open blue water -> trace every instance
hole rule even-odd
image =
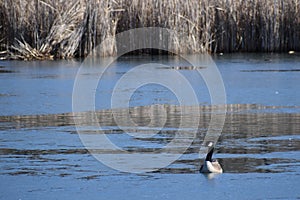
[[[138,174],[121,172],[106,166],[93,157],[85,148],[76,131],[72,113],[72,97],[74,80],[82,62],[76,61],[46,61],[40,62],[0,61],[0,199],[146,199],[299,199],[300,169],[300,96],[299,90],[300,80],[300,56],[296,54],[292,55],[278,54],[232,54],[213,57],[222,77],[226,91],[227,113],[224,128],[216,146],[216,156],[222,165],[225,173],[213,177],[199,174],[200,159],[198,154],[201,143],[207,130],[211,114],[210,105],[210,95],[204,82],[194,69],[184,68],[178,69],[190,82],[197,96],[201,110],[201,119],[197,136],[187,151],[177,160],[164,168],[151,172]],[[138,88],[130,98],[130,106],[134,108],[133,117],[141,127],[129,127],[134,132],[155,132],[155,127],[147,127],[149,119],[149,106],[156,109],[159,104],[168,109],[168,122],[158,134],[144,138],[136,138],[129,136],[112,120],[109,111],[111,104],[110,99],[114,86],[121,77],[136,66],[147,63],[161,63],[168,67],[156,68],[152,73],[162,74],[176,66],[188,66],[186,62],[177,57],[168,56],[148,56],[130,57],[122,57],[110,67],[101,80],[96,91],[95,109],[100,112],[102,126],[107,128],[102,132],[122,148],[135,152],[155,150],[168,143],[178,128],[178,114],[176,110],[179,103],[177,97],[167,88],[157,84],[151,84]],[[98,78],[99,74],[86,74],[87,78],[92,79]],[[84,130],[88,136],[96,133],[90,129]],[[187,118],[193,119],[192,113]]]
[[[299,77],[300,69],[300,57],[296,55],[274,54],[232,54],[234,55],[215,56],[213,58],[222,76],[226,91],[227,104],[258,104],[270,106],[282,106],[284,111],[291,112],[299,111],[300,101],[299,85],[300,81]],[[7,115],[41,114],[58,113],[72,112],[72,96],[74,80],[78,69],[81,65],[81,62],[71,61],[41,61],[31,62],[9,61],[1,61],[2,70],[10,70],[14,73],[0,73],[0,102],[1,106],[0,115]],[[110,108],[110,104],[111,92],[114,87],[117,80],[132,68],[145,63],[161,63],[171,67],[176,66],[187,65],[187,63],[178,58],[164,56],[160,57],[141,56],[136,58],[128,57],[121,58],[118,62],[109,67],[108,72],[101,78],[96,95],[96,109],[101,109]],[[159,104],[176,104],[177,100],[173,93],[164,87],[156,84],[149,84],[137,90],[133,96],[131,102],[130,106],[140,106],[158,103]],[[204,81],[195,70],[180,70],[188,79],[195,88],[200,104],[210,104],[210,96]],[[161,71],[170,70],[157,68],[155,73],[159,74]],[[90,75],[91,78],[98,78],[99,74]]]

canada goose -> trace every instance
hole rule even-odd
[[[217,160],[212,159],[213,151],[214,151],[214,147],[212,147],[210,151],[208,153],[205,160],[204,164],[201,166],[200,171],[202,173],[222,173],[223,171],[223,170],[221,166]]]

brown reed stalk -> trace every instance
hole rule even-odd
[[[175,31],[175,35],[169,40],[169,49],[176,53],[223,52],[235,52],[239,51],[250,52],[285,52],[291,50],[300,51],[300,0],[294,0],[197,0],[184,1],[178,0],[67,0],[63,1],[53,0],[24,0],[20,1],[10,0],[0,0],[0,57],[10,59],[46,59],[80,57],[85,57],[98,45],[108,38],[113,38],[118,33],[130,29],[150,26],[167,28]],[[93,51],[95,55],[105,56],[116,55],[117,49],[116,41],[112,39],[104,48]]]

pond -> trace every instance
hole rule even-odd
[[[0,61],[0,199],[166,199],[295,199],[300,198],[299,186],[300,182],[300,78],[300,55],[270,54],[229,54],[212,56],[224,85],[226,95],[224,104],[216,105],[212,101],[211,87],[201,73],[207,67],[200,65],[192,66],[184,59],[174,56],[125,56],[116,60],[104,71],[99,70],[99,66],[88,66],[88,70],[81,74],[88,83],[97,83],[97,88],[87,87],[94,93],[94,100],[90,101],[89,96],[82,95],[86,108],[94,108],[94,113],[89,109],[74,113],[74,84],[78,78],[78,73],[84,63],[76,60],[64,61]],[[199,169],[202,158],[199,154],[200,148],[210,127],[214,116],[219,116],[220,110],[224,112],[224,125],[215,141],[216,152],[214,157],[218,159],[224,170],[224,174],[212,175],[199,174]],[[139,72],[153,78],[148,80],[149,84],[143,84],[133,88],[131,84],[145,77],[137,73],[127,77],[130,83],[123,84],[121,79],[143,65]],[[106,138],[119,148],[113,149],[109,146],[92,146],[98,137]],[[129,95],[126,103],[118,99],[113,105],[111,98],[117,93]],[[164,163],[163,167],[156,167],[172,155],[180,153],[178,157],[170,163]],[[191,89],[197,100],[197,106],[190,100],[186,89]],[[141,155],[137,159],[121,160],[126,152],[130,155]],[[160,158],[159,162],[149,162],[145,155],[152,155],[151,159]],[[108,163],[102,161],[103,155],[117,162]],[[118,165],[129,167],[129,172],[118,170]],[[167,88],[167,84],[173,83],[181,90]],[[188,87],[177,77],[183,77],[190,82]],[[176,140],[165,152],[160,151],[166,146]],[[115,88],[120,83],[121,87]]]

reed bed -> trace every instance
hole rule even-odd
[[[84,57],[95,47],[106,39],[126,30],[144,27],[163,27],[173,30],[179,34],[172,36],[168,47],[177,53],[222,52],[286,52],[291,50],[300,51],[300,0],[192,0],[188,1],[174,0],[88,0],[0,0],[0,58],[5,59],[22,59],[27,60]],[[118,50],[115,40],[111,40],[97,55],[106,56],[115,55]],[[185,40],[181,40],[181,34],[187,36]]]

